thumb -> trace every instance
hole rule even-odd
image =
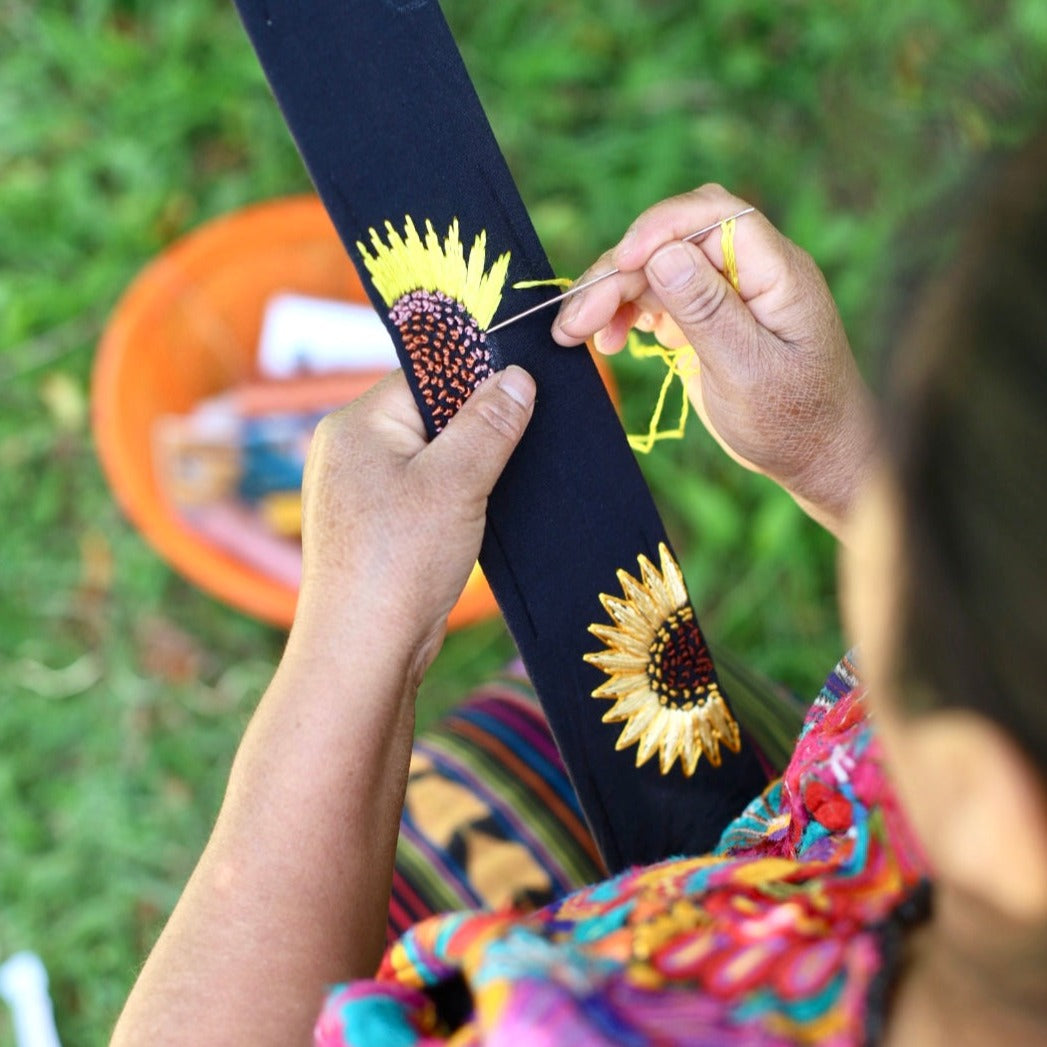
[[[755,319],[726,279],[699,248],[689,243],[677,241],[664,246],[653,255],[645,267],[650,287],[704,363],[714,365],[719,362],[730,363],[739,346],[749,345],[757,327]]]
[[[461,498],[479,497],[486,499],[523,435],[531,418],[536,394],[535,382],[528,372],[517,366],[511,365],[481,384],[441,432],[432,440],[423,453],[428,468],[442,478],[445,488],[456,489]]]

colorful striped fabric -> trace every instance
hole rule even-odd
[[[389,941],[395,940],[412,925],[433,914],[477,908],[535,909],[605,875],[594,843],[543,716],[525,680],[511,674],[484,689],[419,738],[413,754],[397,852],[388,924]]]
[[[315,1030],[316,1047],[433,1044],[675,1044],[693,1047],[855,1047],[882,1032],[885,1006],[906,926],[927,916],[926,865],[884,771],[879,743],[867,720],[863,693],[850,660],[842,661],[812,706],[786,772],[735,820],[712,855],[671,859],[596,882],[529,913],[485,910],[438,916],[413,928],[389,950],[376,979],[334,987]]]

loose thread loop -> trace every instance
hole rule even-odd
[[[626,436],[631,448],[638,454],[649,454],[660,440],[681,439],[685,436],[687,419],[691,408],[686,381],[699,373],[700,363],[692,347],[688,346],[678,349],[668,349],[656,341],[653,345],[644,344],[633,330],[626,344],[632,356],[639,358],[659,358],[666,364],[667,370],[646,433]],[[721,246],[723,257],[723,275],[737,293],[740,288],[734,244],[735,217],[721,222]],[[674,379],[679,377],[682,395],[679,420],[673,428],[664,429],[660,428],[668,394]]]
[[[660,359],[667,367],[646,432],[637,434],[627,434],[628,444],[638,454],[649,454],[660,440],[684,438],[691,405],[687,389],[687,381],[698,373],[700,365],[692,346],[671,349],[658,342],[649,343],[634,329],[629,332],[626,347],[632,357],[639,359]],[[741,291],[734,242],[736,218],[732,217],[720,223],[723,261],[723,275],[737,293]],[[678,421],[673,428],[660,429],[670,389],[676,377],[680,380],[682,396]],[[511,285],[516,289],[544,286],[571,287],[572,281],[566,277],[546,280],[522,281]]]
[[[626,347],[634,358],[643,359],[657,358],[663,361],[667,368],[646,433],[638,434],[627,434],[628,443],[635,452],[649,455],[657,442],[667,439],[682,439],[685,434],[690,405],[686,387],[686,380],[696,374],[698,362],[693,350],[690,346],[671,350],[655,340],[654,344],[644,342],[639,333],[634,330],[629,333]],[[667,429],[660,428],[669,392],[675,378],[680,378],[682,395],[678,422],[675,427]]]

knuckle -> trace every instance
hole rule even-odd
[[[313,440],[321,446],[325,446],[342,438],[344,433],[354,422],[361,409],[358,402],[353,402],[334,409],[323,416],[314,429]]]
[[[323,416],[314,429],[312,444],[320,446],[330,439],[332,435],[332,431],[336,429],[337,425],[336,412],[332,412]]]
[[[335,437],[336,423],[330,420],[330,416],[325,416],[317,424],[310,439],[306,459],[306,468],[315,471],[328,456]]]
[[[477,414],[486,427],[501,437],[515,443],[522,435],[529,416],[529,411],[503,391],[497,390],[493,396],[482,398],[477,407]]]
[[[696,188],[686,195],[693,198],[702,199],[710,197],[716,197],[728,195],[727,191],[720,183],[714,182],[707,182]]]
[[[717,314],[726,300],[727,290],[726,282],[721,280],[697,281],[683,289],[672,303],[667,303],[668,307],[667,311],[684,331],[689,327],[701,326],[709,323]]]
[[[610,268],[610,259],[612,254],[612,250],[607,250],[600,255],[584,272],[573,281],[573,286],[577,286],[582,284]],[[576,300],[583,295],[576,295]]]
[[[745,205],[743,201],[724,186],[717,182],[707,182],[685,194],[680,198],[698,209],[703,218],[703,222],[722,216],[724,212],[733,210]]]

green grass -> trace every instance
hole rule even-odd
[[[124,522],[110,499],[93,453],[86,415],[92,353],[108,312],[134,273],[160,249],[200,222],[253,200],[305,189],[308,183],[230,6],[217,0],[6,0],[0,29],[0,958],[21,947],[40,950],[51,971],[60,1032],[67,1047],[102,1043],[139,964],[204,842],[237,738],[279,655],[283,637],[210,600],[171,573]],[[993,144],[1023,138],[1041,112],[1047,62],[1047,12],[1041,0],[798,3],[794,0],[558,0],[448,0],[445,5],[482,98],[558,273],[573,274],[616,239],[640,208],[706,180],[721,181],[760,205],[825,267],[862,361],[871,371],[884,333],[877,319],[895,295],[888,275],[911,256],[907,217],[963,176]],[[832,544],[769,484],[728,464],[695,423],[683,444],[663,446],[644,463],[712,638],[802,692],[810,692],[842,646],[835,606]],[[502,662],[511,648],[497,623],[453,636],[425,686],[419,707],[425,719]],[[626,361],[618,367],[631,428],[645,424],[658,373]],[[0,1014],[0,1045],[14,1041]]]

